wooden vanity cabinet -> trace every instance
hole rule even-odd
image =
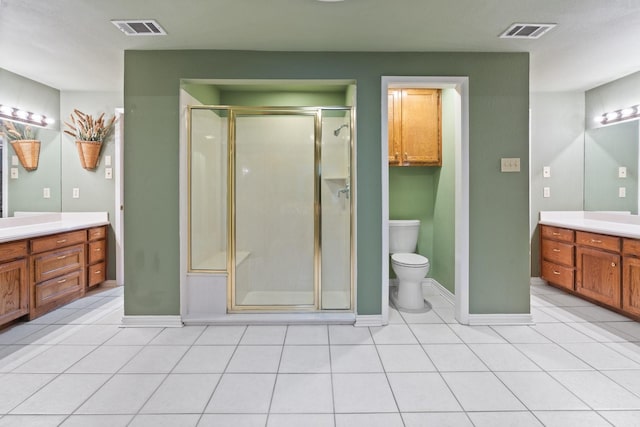
[[[388,114],[389,164],[407,166],[442,166],[441,95],[441,89],[411,88],[405,89],[391,89],[388,93]]]
[[[548,282],[569,290],[574,290],[575,277],[574,258],[574,231],[572,230],[548,226],[541,226],[541,264],[542,278]]]
[[[30,241],[31,247],[31,271],[30,275],[31,293],[29,312],[29,319],[33,319],[53,309],[70,302],[84,295],[86,282],[85,277],[86,259],[85,251],[86,229],[33,239]]]
[[[29,291],[27,253],[27,241],[23,241],[4,243],[0,245],[0,326],[25,315],[29,313]]]
[[[86,285],[88,289],[106,281],[106,262],[107,240],[106,226],[102,226],[89,229],[88,232],[87,255],[87,276]]]
[[[634,239],[623,239],[623,259],[622,290],[622,308],[624,311],[640,317],[640,240]]]

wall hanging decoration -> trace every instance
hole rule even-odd
[[[15,123],[10,121],[2,121],[2,130],[7,137],[17,156],[21,165],[28,171],[32,171],[37,169],[41,142],[36,139],[35,132],[31,126],[19,123]]]
[[[114,115],[110,120],[104,120],[105,113],[100,114],[96,120],[92,115],[86,114],[75,108],[73,112],[70,116],[71,123],[65,122],[65,124],[68,128],[63,131],[76,139],[76,145],[82,167],[88,170],[94,170],[97,165],[103,142],[112,130],[116,119]]]

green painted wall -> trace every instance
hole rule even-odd
[[[527,53],[395,53],[373,52],[271,52],[189,50],[185,51],[125,51],[125,58],[125,179],[125,314],[130,315],[179,315],[179,210],[178,206],[179,98],[180,79],[349,79],[357,82],[357,224],[358,228],[357,291],[358,314],[380,314],[381,288],[381,75],[469,76],[470,176],[470,313],[529,313],[528,211],[528,79],[529,58]],[[500,174],[499,157],[521,157],[522,172],[518,174]]]

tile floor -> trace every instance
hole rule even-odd
[[[407,314],[391,309],[390,325],[380,328],[357,328],[345,325],[283,326],[195,326],[178,328],[119,328],[123,307],[122,288],[113,288],[75,302],[31,322],[17,325],[0,333],[0,426],[292,426],[383,427],[406,426],[640,426],[640,324],[546,286],[532,286],[532,309],[536,326],[467,327],[454,323],[452,306],[431,287],[424,291],[434,310],[424,314]]]

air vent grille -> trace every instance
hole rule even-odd
[[[129,36],[152,36],[167,35],[166,31],[154,20],[110,20],[114,25],[124,33]]]
[[[502,38],[531,39],[537,39],[556,26],[556,24],[542,24],[520,23],[513,24],[499,36]]]

